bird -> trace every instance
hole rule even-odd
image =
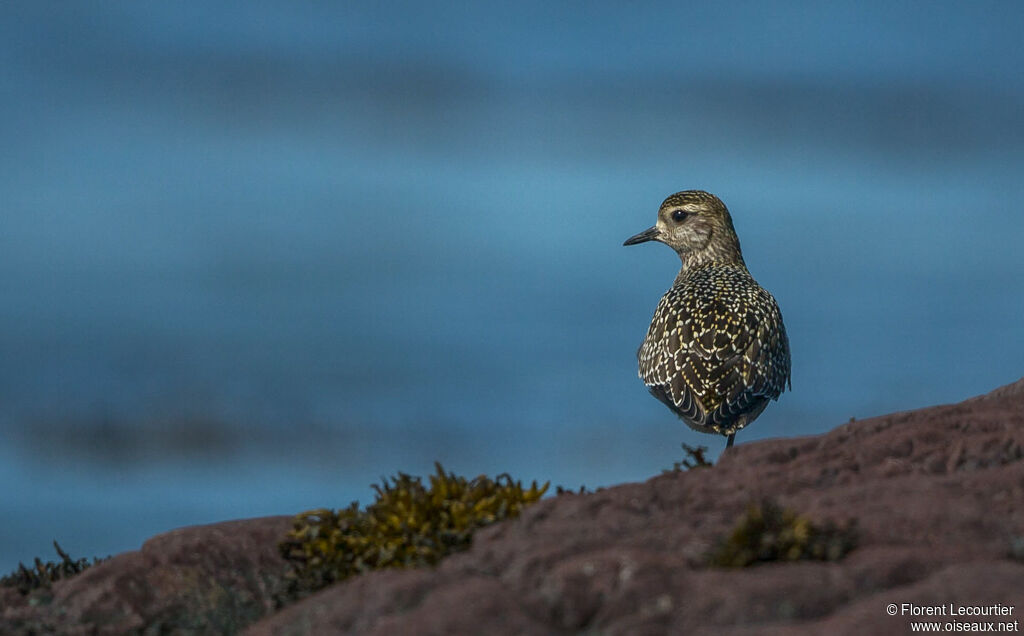
[[[662,296],[637,356],[639,375],[652,394],[696,431],[727,436],[726,448],[732,447],[737,432],[752,423],[772,400],[776,400],[791,384],[791,362],[789,342],[779,307],[774,297],[757,283],[746,267],[730,213],[719,197],[701,190],[688,190],[669,195],[660,206],[656,225],[625,240],[625,247],[654,240],[673,248],[681,260],[681,268],[671,288]]]

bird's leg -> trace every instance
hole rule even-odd
[[[735,437],[735,433],[729,435],[727,441],[726,448],[729,448],[733,446]]]

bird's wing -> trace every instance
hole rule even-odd
[[[702,400],[707,391],[698,372],[701,355],[695,348],[691,338],[691,329],[694,320],[678,290],[674,288],[665,294],[657,308],[646,338],[638,353],[640,376],[653,395],[691,424],[704,425],[707,410]]]
[[[738,302],[731,302],[728,307],[717,306],[727,318],[719,318],[709,327],[713,334],[713,358],[719,361],[716,365],[707,365],[710,393],[718,399],[708,416],[709,423],[715,426],[727,427],[742,415],[751,414],[755,417],[771,399],[776,399],[783,392],[790,373],[789,344],[775,299],[765,289],[755,286],[737,296]]]

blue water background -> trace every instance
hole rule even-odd
[[[715,191],[730,205],[751,272],[779,300],[793,347],[793,388],[738,440],[822,433],[849,419],[963,399],[1024,376],[1024,178],[1024,6],[1017,3],[706,3],[634,6],[617,3],[306,3],[274,2],[172,3],[127,1],[83,4],[5,3],[0,15],[0,572],[51,550],[54,537],[76,557],[134,550],[148,536],[181,525],[368,501],[371,483],[398,470],[425,475],[436,460],[463,474],[504,472],[572,487],[644,480],[681,458],[680,442],[720,449],[722,440],[691,432],[648,394],[635,376],[635,353],[660,294],[670,285],[679,263],[664,245],[621,248],[623,239],[651,225],[663,196],[686,187]]]

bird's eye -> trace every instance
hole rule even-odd
[[[675,222],[682,222],[688,215],[687,211],[680,209],[678,209],[672,212],[672,217]]]

